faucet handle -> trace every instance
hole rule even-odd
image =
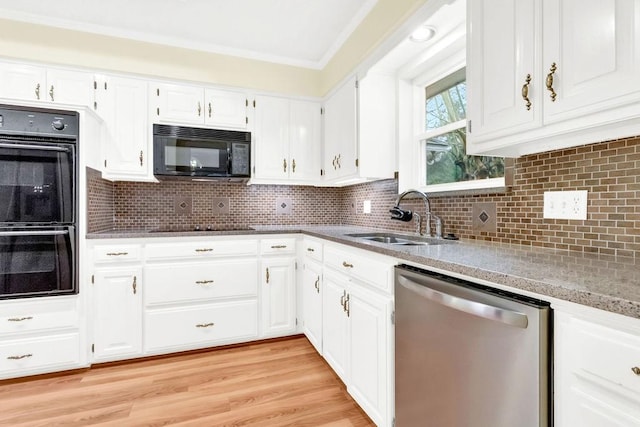
[[[404,210],[396,206],[389,210],[391,214],[391,219],[398,220],[406,222],[409,222],[413,217],[413,212],[410,210]]]

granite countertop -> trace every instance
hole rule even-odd
[[[286,233],[300,233],[372,251],[405,261],[452,272],[502,285],[633,317],[640,318],[640,259],[592,254],[487,242],[467,241],[462,240],[439,245],[421,246],[392,246],[348,236],[347,234],[386,231],[377,229],[349,226],[254,226],[249,229],[235,230],[205,231],[150,232],[145,230],[121,231],[109,231],[88,234],[87,239],[116,238],[132,238],[269,234]]]

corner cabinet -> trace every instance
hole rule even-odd
[[[579,2],[564,0],[509,0],[498,3],[485,0],[478,0],[468,4],[468,36],[467,71],[469,116],[467,149],[470,154],[517,156],[640,134],[640,120],[637,114],[637,104],[640,100],[640,82],[635,76],[640,75],[640,3],[633,0],[613,0],[605,2],[590,0]]]
[[[396,85],[394,77],[380,74],[370,73],[358,81],[353,77],[348,80],[327,99],[324,105],[324,152],[322,169],[324,181],[328,184],[344,185],[374,179],[392,178],[397,169],[396,154]]]
[[[560,427],[585,426],[601,427],[630,426],[640,425],[640,320],[584,307],[555,307],[554,316],[554,370],[554,410],[555,426]]]
[[[268,182],[304,183],[313,183],[319,181],[320,177],[321,129],[321,108],[319,103],[314,102],[267,96],[257,96],[255,102],[255,123],[253,136],[256,156],[255,166],[254,183]]]
[[[105,122],[103,148],[103,178],[111,180],[154,181],[153,174],[152,141],[148,117],[147,81],[110,75],[97,75],[94,83],[95,99],[93,107],[95,111]]]

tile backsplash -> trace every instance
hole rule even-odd
[[[640,252],[640,136],[515,158],[513,187],[506,193],[481,195],[431,197],[431,210],[443,219],[445,233],[454,233],[464,239],[473,239],[624,256],[639,256]],[[106,182],[94,174],[89,174],[89,230],[171,228],[181,229],[209,225],[228,228],[251,225],[346,224],[411,231],[415,231],[415,224],[390,220],[388,212],[397,196],[397,182],[393,180],[380,181],[343,188],[327,188],[279,186],[169,182],[158,183]],[[587,221],[543,219],[543,192],[564,190],[588,190]],[[191,213],[180,214],[175,207],[176,199],[191,197]],[[423,203],[410,201],[405,204],[420,213],[424,210]],[[221,200],[229,200],[228,214],[218,208],[213,206]],[[363,213],[364,201],[371,201],[371,213]],[[483,211],[487,216],[485,222],[477,218]],[[277,202],[287,201],[287,207],[275,206]]]

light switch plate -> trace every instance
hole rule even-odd
[[[588,193],[585,189],[578,191],[549,191],[544,193],[544,208],[543,217],[549,219],[562,219],[587,220],[587,205]]]

